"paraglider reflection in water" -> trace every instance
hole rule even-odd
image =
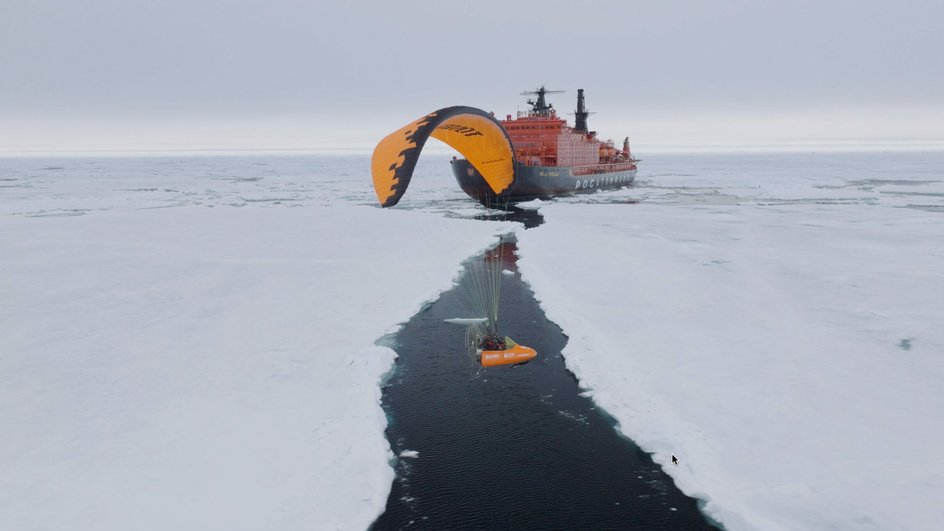
[[[438,110],[406,125],[386,137],[378,143],[372,155],[371,170],[376,195],[381,206],[389,207],[397,204],[408,187],[419,156],[428,138],[432,137],[442,141],[461,153],[481,174],[498,201],[503,193],[511,188],[515,179],[515,157],[512,143],[504,129],[492,115],[480,109],[464,106],[455,106]]]

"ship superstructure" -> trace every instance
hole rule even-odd
[[[571,128],[547,100],[546,95],[562,91],[551,91],[542,86],[536,90],[522,93],[536,97],[528,100],[530,110],[517,112],[517,116],[508,115],[499,122],[512,142],[515,156],[515,185],[499,197],[494,196],[476,169],[464,159],[453,159],[452,165],[457,181],[467,194],[484,203],[508,203],[617,188],[631,184],[635,177],[637,160],[632,156],[627,137],[618,149],[611,140],[601,141],[595,131],[588,130],[587,119],[590,113],[586,108],[583,89],[578,90],[575,124]]]

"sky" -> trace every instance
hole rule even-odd
[[[590,126],[605,138],[629,136],[636,146],[807,143],[944,143],[944,73],[939,55],[944,48],[944,3],[939,0],[859,1],[674,0],[610,2],[572,1],[513,2],[509,0],[360,2],[228,0],[83,0],[5,0],[0,3],[0,152],[43,150],[224,149],[327,149],[372,147],[381,137],[429,111],[452,105],[470,105],[505,115],[527,107],[521,92],[541,86],[567,91],[550,99],[561,112],[574,110],[577,88],[583,88],[591,111]]]

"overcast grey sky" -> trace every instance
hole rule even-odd
[[[577,87],[586,89],[592,127],[611,137],[631,136],[637,143],[878,140],[944,140],[944,0],[857,1],[680,1],[612,2],[574,1],[514,2],[510,0],[357,2],[223,0],[85,0],[81,1],[3,0],[0,4],[0,152],[20,149],[231,148],[310,148],[374,144],[380,136],[429,111],[453,104],[473,105],[503,115],[525,107],[519,92],[541,85],[569,91],[552,99],[560,110],[572,110]]]

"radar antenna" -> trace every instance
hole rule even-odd
[[[521,93],[521,95],[536,95],[537,97],[536,101],[529,99],[528,98],[527,103],[532,106],[532,112],[539,114],[548,114],[553,108],[553,106],[546,103],[545,95],[550,94],[564,93],[566,91],[550,90],[546,89],[543,85],[534,91],[526,91]]]

